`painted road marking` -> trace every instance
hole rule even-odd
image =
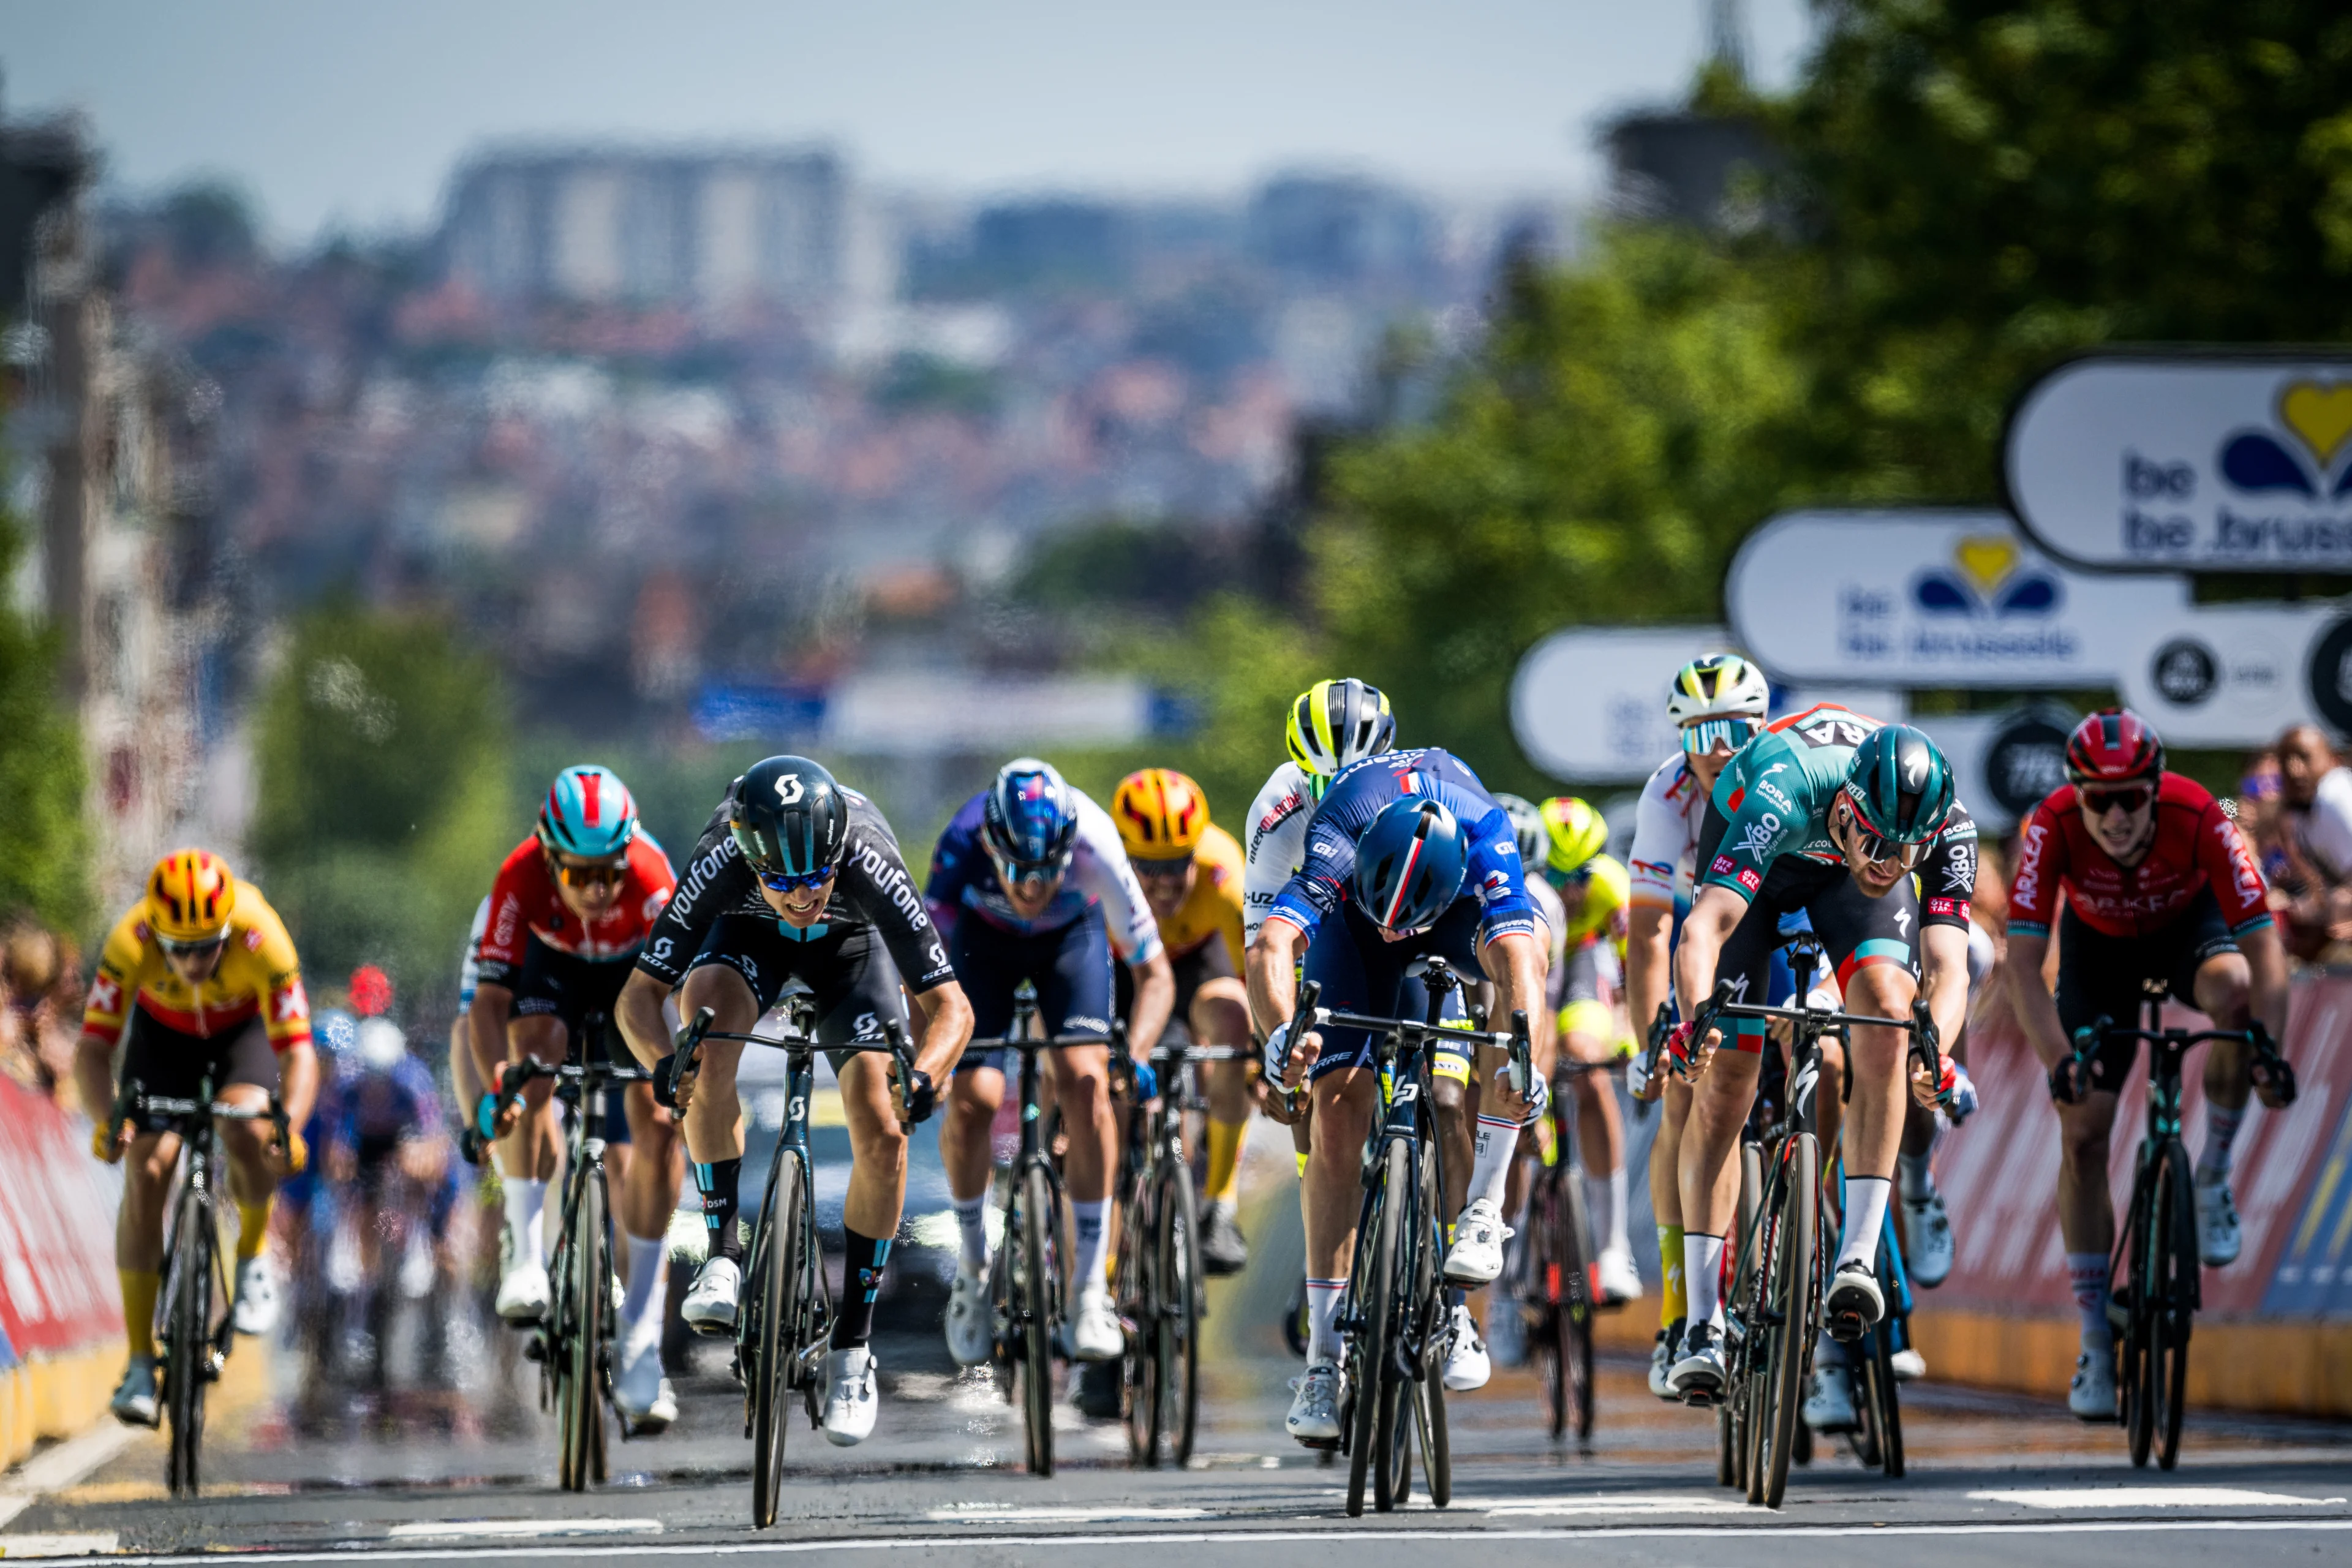
[[[2345,1497],[2315,1498],[2221,1487],[2182,1486],[2170,1488],[2137,1487],[1974,1490],[1967,1494],[1971,1500],[2005,1502],[2043,1509],[2313,1506],[2345,1503]]]
[[[1189,1520],[1211,1517],[1212,1510],[1199,1507],[1087,1506],[953,1504],[927,1510],[927,1518],[940,1521],[1008,1523],[1089,1522],[1136,1520]]]
[[[660,1533],[664,1527],[657,1519],[582,1519],[547,1521],[525,1519],[421,1521],[393,1526],[386,1533],[389,1539],[479,1538],[526,1538],[624,1533]]]
[[[0,1481],[0,1525],[5,1524],[42,1495],[76,1484],[149,1433],[145,1430],[111,1422],[56,1445],[27,1460]]]
[[[1503,1503],[1487,1508],[1489,1517],[1547,1517],[1599,1514],[1631,1514],[1637,1515],[1738,1513],[1750,1512],[1748,1503],[1715,1494],[1676,1494],[1656,1493],[1610,1494],[1605,1493],[1559,1500]]]
[[[119,1550],[118,1535],[114,1532],[89,1533],[0,1534],[0,1559],[57,1558],[111,1554]]]

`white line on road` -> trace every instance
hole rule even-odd
[[[2315,1506],[2345,1503],[2344,1497],[2315,1498],[2220,1487],[2184,1486],[2176,1488],[2130,1487],[1978,1490],[1967,1494],[1971,1500],[1998,1501],[2043,1509]]]
[[[488,1537],[525,1538],[624,1533],[660,1533],[665,1527],[658,1519],[578,1519],[548,1521],[525,1519],[423,1521],[394,1525],[386,1533],[393,1539],[474,1538]]]
[[[1749,1504],[1718,1495],[1639,1493],[1635,1494],[1597,1494],[1558,1500],[1504,1503],[1487,1508],[1489,1517],[1548,1517],[1600,1514],[1629,1514],[1633,1515],[1748,1513]]]
[[[57,1558],[110,1554],[118,1550],[119,1541],[116,1532],[92,1532],[89,1533],[51,1533],[0,1534],[0,1559]]]
[[[1136,1520],[1189,1520],[1211,1517],[1212,1510],[1199,1507],[1106,1506],[1007,1506],[958,1504],[928,1510],[928,1518],[937,1521],[1005,1523],[1089,1522]]]
[[[45,1449],[0,1479],[0,1525],[5,1525],[44,1494],[75,1485],[143,1436],[145,1431],[110,1421]]]

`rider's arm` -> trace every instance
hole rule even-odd
[[[946,1084],[970,1041],[974,1025],[974,1013],[960,984],[950,979],[929,989],[915,993],[916,1015],[913,1020],[914,1068],[926,1074],[935,1085]]]
[[[614,1016],[625,1042],[640,1064],[650,1068],[669,1054],[671,1042],[661,1007],[672,986],[640,966],[632,970],[614,1005]]]
[[[1148,960],[1129,961],[1129,967],[1134,982],[1134,999],[1130,1013],[1129,1050],[1139,1057],[1147,1057],[1156,1047],[1172,1012],[1175,992],[1171,963],[1164,948],[1156,949]]]
[[[1307,936],[1291,919],[1278,916],[1266,920],[1248,952],[1246,984],[1254,1023],[1265,1035],[1289,1021],[1294,1014],[1297,956]],[[1308,1031],[1291,1043],[1283,1082],[1294,1089],[1306,1081],[1306,1073],[1319,1054],[1321,1037],[1318,1031]]]
[[[467,1016],[471,1049],[476,1067],[487,1092],[496,1092],[508,1055],[507,1025],[511,1013],[513,995],[509,986],[485,980],[478,984]]]
[[[1969,942],[1968,927],[1937,923],[1923,925],[1919,936],[1922,977],[1921,993],[1929,1006],[1943,1053],[1949,1055],[1967,1022],[1969,1004]]]
[[[2041,931],[2024,932],[2012,926],[2007,953],[2019,1020],[2028,1041],[2046,1068],[2073,1050],[2050,991],[2043,984],[2041,973],[2051,939]]]
[[[318,1092],[319,1077],[316,1055],[306,1036],[302,1042],[278,1054],[278,1097],[290,1127],[298,1130],[307,1123]]]
[[[1672,910],[1637,903],[1628,913],[1629,927],[1625,963],[1629,1019],[1638,1038],[1644,1037],[1660,1006],[1671,994],[1670,951],[1673,925]]]
[[[2274,1042],[2284,1047],[2289,1004],[2289,976],[2284,950],[2274,924],[2263,924],[2242,932],[2237,939],[2251,971],[2250,1009],[2253,1017],[2262,1022]]]
[[[1243,923],[1244,946],[1255,942],[1265,916],[1283,887],[1304,858],[1307,824],[1313,807],[1304,773],[1295,763],[1284,763],[1269,777],[1251,806],[1243,837],[1244,853]]]
[[[1544,1007],[1546,961],[1543,944],[1537,935],[1523,931],[1504,931],[1493,937],[1480,948],[1480,963],[1497,991],[1496,1005],[1489,1022],[1490,1029],[1507,1030],[1513,1013],[1524,1010],[1532,1020]]]
[[[2046,1069],[2073,1050],[2051,992],[2042,978],[2068,862],[2067,837],[2056,804],[2063,796],[2071,810],[2071,790],[2061,790],[2036,805],[2020,831],[2020,849],[2011,877],[2007,957],[2019,1021],[2029,1042]]]
[[[1967,1023],[1969,1005],[1969,949],[1973,898],[1979,877],[1978,830],[1963,805],[1955,801],[1944,828],[1921,863],[1919,874],[1921,994],[1928,1003],[1943,1052],[1948,1055]]]
[[[1713,990],[1721,950],[1748,910],[1748,900],[1727,886],[1709,885],[1701,888],[1685,921],[1674,955],[1675,987],[1682,1016],[1688,1021]],[[1719,1039],[1719,1031],[1711,1029],[1706,1039],[1696,1043],[1700,1050],[1712,1049]]]

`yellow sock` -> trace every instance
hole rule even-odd
[[[1246,1129],[1246,1123],[1226,1123],[1212,1119],[1207,1123],[1207,1172],[1203,1195],[1211,1202],[1232,1202],[1237,1194],[1240,1155]]]
[[[1295,1158],[1297,1173],[1302,1182],[1305,1175],[1309,1157],[1308,1152],[1302,1151],[1295,1151]]]
[[[248,1261],[261,1253],[266,1238],[273,1200],[266,1196],[258,1205],[249,1205],[240,1201],[236,1204],[240,1223],[240,1229],[235,1256],[239,1262]]]
[[[1682,1226],[1660,1225],[1656,1227],[1659,1244],[1663,1283],[1661,1311],[1662,1327],[1670,1326],[1675,1321],[1687,1317],[1688,1310],[1686,1283],[1685,1276],[1685,1231]]]
[[[153,1323],[156,1300],[160,1287],[160,1275],[154,1271],[118,1269],[129,1352],[135,1356],[154,1355]]]

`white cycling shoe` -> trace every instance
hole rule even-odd
[[[1681,1402],[1671,1384],[1670,1374],[1678,1358],[1685,1321],[1680,1319],[1660,1330],[1655,1337],[1648,1373],[1648,1387],[1653,1395],[1670,1404]]]
[[[2210,1183],[2200,1179],[2192,1184],[2200,1259],[2207,1268],[2221,1268],[2236,1261],[2242,1249],[2241,1227],[2227,1177]]]
[[[1853,1342],[1877,1325],[1885,1314],[1885,1302],[1872,1266],[1859,1261],[1847,1261],[1834,1270],[1822,1304],[1823,1323],[1832,1337],[1845,1344]]]
[[[1622,1246],[1602,1249],[1596,1259],[1601,1305],[1619,1305],[1642,1299],[1643,1285],[1630,1247]]]
[[[875,1428],[878,1408],[877,1376],[877,1364],[869,1346],[858,1346],[827,1351],[824,1376],[827,1392],[822,1417],[822,1427],[828,1441],[836,1446],[852,1447],[863,1441]]]
[[[614,1384],[614,1402],[632,1436],[649,1436],[661,1432],[677,1420],[677,1409],[674,1391],[662,1368],[658,1333],[646,1336],[642,1345],[625,1349],[619,1373]]]
[[[734,1331],[740,1305],[741,1280],[740,1265],[732,1258],[719,1256],[710,1258],[701,1266],[681,1306],[681,1319],[697,1332],[707,1336],[720,1337]]]
[[[1718,1331],[1709,1321],[1688,1325],[1668,1378],[1674,1394],[1686,1404],[1711,1405],[1722,1396],[1727,1378],[1727,1370]]]
[[[978,1365],[990,1360],[993,1349],[992,1313],[985,1275],[963,1273],[960,1268],[952,1283],[944,1324],[945,1337],[952,1357],[961,1366]]]
[[[158,1361],[154,1355],[132,1355],[110,1402],[111,1412],[123,1425],[151,1427],[158,1426],[160,1410]]]
[[[1339,1416],[1340,1373],[1337,1363],[1327,1361],[1311,1364],[1302,1376],[1293,1380],[1294,1399],[1284,1422],[1288,1434],[1298,1442],[1316,1445],[1335,1445],[1341,1439]]]
[[[1467,1205],[1455,1224],[1454,1243],[1447,1253],[1443,1267],[1444,1278],[1448,1284],[1475,1287],[1491,1283],[1502,1271],[1504,1244],[1512,1232],[1502,1221],[1497,1205],[1483,1197]]]
[[[1801,1413],[1805,1423],[1819,1434],[1839,1434],[1857,1429],[1859,1423],[1853,1399],[1850,1369],[1843,1363],[1817,1363]]]
[[[1082,1362],[1108,1362],[1123,1358],[1126,1349],[1125,1336],[1108,1290],[1089,1290],[1079,1295],[1068,1331],[1072,1359]]]
[[[279,1300],[274,1273],[264,1254],[239,1261],[236,1268],[232,1321],[236,1333],[247,1336],[265,1336],[276,1327],[279,1314]]]
[[[1443,1375],[1444,1387],[1450,1392],[1468,1392],[1483,1388],[1491,1378],[1492,1367],[1490,1355],[1466,1305],[1457,1304],[1451,1310],[1451,1339]]]
[[[1904,1199],[1906,1251],[1904,1261],[1911,1282],[1924,1289],[1936,1289],[1948,1277],[1955,1260],[1954,1238],[1945,1200],[1939,1190],[1932,1189],[1924,1200]]]
[[[1920,1380],[1926,1376],[1927,1365],[1924,1356],[1916,1347],[1907,1346],[1892,1353],[1889,1362],[1891,1371],[1898,1383],[1906,1383]]]
[[[2068,1404],[2071,1412],[2084,1422],[2111,1422],[2116,1418],[2116,1397],[2115,1355],[2111,1345],[2085,1348],[2080,1352],[2069,1390]]]
[[[523,1326],[540,1321],[545,1316],[551,1301],[551,1285],[545,1267],[535,1260],[512,1265],[501,1278],[495,1302],[496,1316],[511,1326]]]

